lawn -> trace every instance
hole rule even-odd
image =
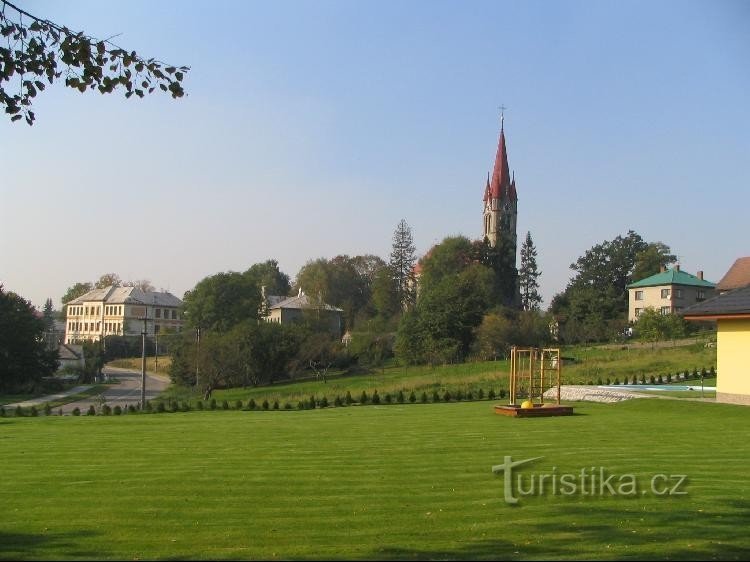
[[[750,554],[747,515],[750,509],[750,443],[747,439],[748,408],[730,405],[662,400],[633,400],[611,405],[584,403],[576,405],[578,415],[563,418],[515,419],[494,415],[491,402],[343,408],[270,412],[219,411],[109,417],[0,418],[4,468],[0,487],[4,516],[0,522],[0,558],[5,559],[381,559],[746,559]],[[503,478],[490,470],[509,454],[516,460],[544,456],[521,472],[577,473],[584,467],[603,467],[611,474],[634,474],[645,487],[655,473],[688,475],[685,496],[524,496],[516,507],[503,500]]]

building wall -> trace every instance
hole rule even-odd
[[[717,401],[735,403],[750,404],[750,319],[725,320],[718,320],[717,325]]]
[[[178,308],[161,306],[124,304],[110,304],[100,301],[67,306],[65,343],[73,343],[84,340],[91,341],[97,341],[103,337],[111,335],[140,335],[143,328],[143,317],[145,312],[148,318],[147,327],[147,335],[152,335],[156,332],[163,333],[167,331],[176,332],[181,331],[183,323],[182,313]]]
[[[636,322],[639,312],[645,309],[651,307],[666,314],[678,312],[687,307],[707,299],[715,295],[715,289],[707,287],[700,287],[681,285],[665,285],[629,289],[629,301],[628,322]],[[642,299],[636,300],[636,292],[642,292]],[[662,296],[662,290],[668,290],[668,296]]]

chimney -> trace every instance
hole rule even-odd
[[[664,273],[666,271],[666,267],[665,265],[661,265],[660,268],[660,273]]]
[[[699,280],[703,280],[704,279],[704,275],[702,270],[697,272],[697,276]]]
[[[680,271],[680,266],[678,262],[674,267],[675,271]]]

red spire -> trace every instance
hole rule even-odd
[[[490,189],[491,198],[501,198],[504,191],[510,187],[510,176],[503,125],[501,125],[500,137],[494,167]]]

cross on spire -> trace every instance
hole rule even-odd
[[[507,107],[503,105],[501,105],[497,108],[500,110],[501,116],[501,131],[504,127],[504,112]]]

